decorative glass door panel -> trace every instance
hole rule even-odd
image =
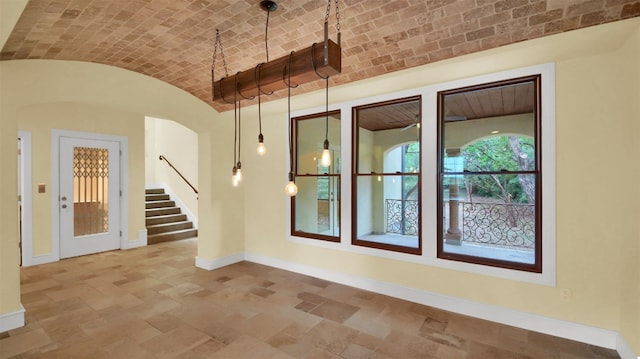
[[[105,148],[74,147],[73,151],[74,171],[74,176],[73,180],[74,184],[73,198],[74,212],[74,236],[79,236],[102,233],[108,232],[109,226],[108,193],[109,195],[109,151]]]
[[[119,142],[65,137],[60,137],[59,150],[60,160],[59,165],[60,257],[65,258],[116,249],[120,247],[120,169]]]

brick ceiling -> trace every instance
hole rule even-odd
[[[230,106],[211,101],[211,69],[216,27],[219,29],[229,74],[253,68],[258,63],[266,60],[264,38],[266,14],[259,6],[259,0],[30,0],[2,50],[0,60],[23,59],[48,59],[84,61],[112,65],[154,77],[191,93],[220,111],[228,110]],[[342,35],[342,73],[331,78],[331,84],[340,84],[538,37],[632,17],[640,16],[640,1],[625,0],[411,0],[339,0]],[[287,55],[290,51],[303,49],[323,40],[323,24],[327,2],[318,0],[276,0],[279,8],[269,17],[269,56],[271,60]],[[295,89],[294,94],[322,88],[324,81],[318,80]],[[330,36],[335,40],[336,24],[334,1],[330,19]],[[219,53],[216,62],[216,80],[225,75]],[[280,91],[267,98],[263,97],[265,101],[286,96],[286,91]]]

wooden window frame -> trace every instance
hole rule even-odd
[[[438,151],[437,164],[437,258],[442,259],[522,271],[537,273],[542,273],[543,265],[542,210],[543,206],[542,199],[542,147],[541,128],[542,120],[541,115],[542,93],[541,74],[532,75],[469,86],[437,92],[437,147]],[[454,175],[493,174],[491,173],[508,174],[535,174],[535,236],[534,263],[530,264],[448,252],[444,252],[444,225],[443,192],[444,186],[443,181],[444,175]],[[515,85],[533,81],[534,89],[534,117],[535,121],[534,128],[535,171],[468,172],[444,172],[444,165],[444,98],[448,95],[488,89],[508,85]]]
[[[351,244],[355,246],[359,246],[372,248],[415,255],[421,255],[423,250],[422,191],[422,167],[418,173],[407,173],[403,172],[399,173],[359,173],[358,153],[359,137],[358,110],[384,106],[414,101],[418,103],[418,116],[422,119],[422,94],[416,95],[351,107],[352,115],[351,137],[352,137],[351,147],[352,165],[351,174],[352,178],[351,183]],[[418,196],[418,224],[417,247],[409,247],[391,244],[362,240],[357,238],[357,181],[359,177],[371,177],[373,176],[417,176]],[[422,138],[421,132],[419,132],[418,141],[420,146],[419,159],[419,163],[422,164],[423,153]]]
[[[299,129],[298,127],[299,121],[314,119],[326,116],[338,115],[342,114],[340,110],[332,110],[334,111],[315,113],[291,118],[291,125],[294,135],[294,141],[293,145],[294,149],[293,167],[294,179],[314,177],[335,177],[338,181],[338,188],[340,188],[341,178],[341,172],[329,174],[311,174],[305,173],[303,174],[298,172],[299,166],[298,147]],[[292,236],[339,243],[341,240],[342,232],[341,228],[342,223],[341,219],[342,191],[339,191],[339,199],[338,212],[336,215],[339,220],[339,236],[332,236],[315,233],[300,231],[296,230],[296,196],[292,196],[290,200],[291,215],[290,228],[290,232]]]

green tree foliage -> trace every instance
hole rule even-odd
[[[405,173],[417,173],[420,169],[420,149],[419,142],[414,142],[402,146],[403,160],[403,166],[402,171]],[[418,181],[418,176],[405,175],[403,179],[403,199],[412,199],[417,195]]]
[[[509,174],[509,172],[530,170],[534,168],[534,144],[532,138],[515,136],[497,136],[480,140],[464,148],[462,152],[464,159],[464,172],[506,172],[504,173],[494,173],[465,175],[464,180],[468,193],[484,197],[497,198],[505,202],[526,203],[534,203],[535,189],[532,176],[524,174]]]

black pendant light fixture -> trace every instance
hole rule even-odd
[[[232,171],[232,184],[235,188],[239,184],[238,173],[238,165],[240,162],[237,156],[237,152],[239,148],[238,143],[238,106],[237,95],[238,94],[234,93],[234,163]],[[235,76],[237,82],[237,73]]]
[[[270,13],[279,8],[274,1],[264,0],[259,2],[261,9],[267,12],[265,27],[265,46],[266,62],[257,64],[252,70],[246,70],[235,74],[233,81],[229,78],[226,62],[218,29],[216,29],[216,40],[214,48],[211,72],[212,78],[212,100],[232,104],[225,96],[229,97],[229,92],[233,92],[234,114],[234,163],[232,173],[232,183],[236,187],[242,179],[241,146],[241,105],[238,96],[247,99],[252,99],[258,96],[258,121],[259,129],[257,151],[258,155],[263,156],[266,152],[262,130],[261,101],[261,95],[271,95],[273,92],[288,87],[288,142],[290,162],[288,175],[289,181],[285,190],[289,196],[295,196],[297,192],[297,187],[295,183],[294,164],[293,134],[291,120],[291,88],[316,80],[320,77],[325,80],[325,132],[321,165],[327,168],[331,163],[331,156],[329,146],[328,89],[330,76],[341,73],[341,45],[340,16],[338,6],[338,0],[335,0],[336,12],[337,43],[329,39],[328,32],[328,21],[332,0],[327,0],[327,5],[324,26],[324,32],[323,51],[315,51],[316,43],[297,52],[292,51],[285,57],[270,61],[268,49],[268,29]],[[224,66],[225,76],[215,81],[215,59],[219,47]]]
[[[260,74],[260,69],[262,64],[256,65],[256,80],[258,88],[258,118],[259,130],[257,150],[257,154],[260,156],[264,156],[266,153],[266,147],[264,143],[264,137],[262,133],[261,108],[261,97]]]
[[[328,38],[326,28],[322,52],[315,53],[313,61],[318,66],[314,69],[309,58],[312,54],[312,45],[294,53],[291,60],[292,64],[291,75],[296,84],[303,84],[317,80],[316,73],[324,77],[341,73],[341,58],[340,31],[338,7],[338,0],[335,0],[336,8],[337,30],[338,30],[337,43]],[[227,76],[216,81],[212,76],[212,100],[226,102],[225,96],[229,97],[230,92],[235,91],[245,98],[254,97],[259,94],[254,68],[240,72],[234,82]],[[286,56],[273,60],[269,59],[260,69],[260,84],[262,93],[271,92],[283,89],[287,86],[282,80],[283,75],[288,62]],[[277,4],[273,1],[260,1],[260,7],[267,12],[267,25],[265,31],[265,47],[268,52],[266,40],[268,32],[268,24],[269,14],[277,9]],[[328,0],[327,10],[329,11],[332,0]],[[329,15],[327,11],[325,22]]]
[[[257,150],[257,154],[263,157],[266,153],[266,147],[264,143],[264,135],[262,134],[261,109],[261,96],[262,92],[261,85],[261,68],[264,63],[259,63],[254,70],[254,76],[257,88],[258,104],[258,114],[259,130]],[[267,14],[265,26],[265,36],[264,34],[265,46],[266,62],[269,63],[268,38],[269,16],[271,12],[275,11],[277,9],[277,5],[274,1],[264,0],[260,2],[260,6]],[[264,93],[269,96],[272,92],[270,93]]]
[[[296,86],[291,86],[291,66],[292,62],[291,60],[294,52],[292,51],[289,55],[288,63],[287,68],[287,82],[285,82],[288,90],[287,114],[288,114],[287,126],[288,130],[289,158],[289,164],[290,164],[288,176],[289,181],[285,188],[285,193],[291,197],[296,195],[298,190],[297,186],[295,183],[294,173],[293,152],[293,142],[291,124],[291,88]]]

